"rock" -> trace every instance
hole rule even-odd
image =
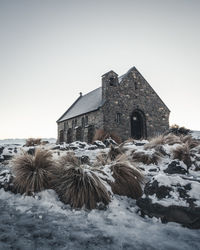
[[[28,154],[33,155],[35,154],[35,148],[29,148],[27,152]]]
[[[60,145],[53,147],[52,150],[59,150],[60,149]]]
[[[170,191],[174,190],[170,187],[168,187],[161,185],[163,186],[159,186],[157,181],[155,180],[152,182],[147,183],[144,189],[144,193],[148,196],[149,195],[153,195],[155,194],[157,198],[161,199],[164,198],[172,196],[170,195]]]
[[[0,155],[3,153],[4,147],[0,147]]]
[[[4,161],[9,160],[14,156],[10,155],[3,155],[4,159]]]
[[[182,225],[192,229],[199,229],[200,227],[200,207],[184,207],[172,205],[168,207],[163,206],[157,203],[152,203],[151,199],[147,198],[139,198],[136,203],[140,208],[141,209],[142,215],[147,215],[151,217],[155,217],[160,218],[163,223],[172,222],[176,222],[182,224]]]
[[[13,183],[13,177],[10,171],[8,170],[4,170],[0,172],[0,188],[4,188],[5,191],[13,191],[13,186],[12,181]]]
[[[186,174],[188,171],[182,166],[181,166],[179,161],[173,161],[168,165],[167,169],[164,170],[165,173],[172,174]]]
[[[137,142],[133,144],[137,145],[135,146],[142,146],[146,144],[147,143]]]
[[[81,162],[81,164],[85,164],[89,165],[90,164],[90,160],[88,156],[86,155],[81,155],[83,156],[79,157],[79,159]]]
[[[98,148],[96,145],[91,145],[90,147],[89,145],[87,149],[90,150],[94,150]]]
[[[107,139],[105,139],[103,143],[107,146],[105,147],[110,147],[108,146],[113,145],[117,146],[118,145],[113,139],[109,138]]]
[[[95,141],[94,142],[93,144],[97,146],[97,147],[102,149],[106,148],[106,145],[101,141],[97,141],[99,140]]]

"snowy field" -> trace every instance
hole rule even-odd
[[[179,224],[174,222],[170,222],[166,224],[161,223],[160,219],[140,216],[139,208],[136,204],[135,200],[123,196],[113,195],[112,200],[106,209],[99,210],[95,209],[91,211],[80,209],[73,209],[59,201],[57,194],[52,190],[46,190],[39,193],[34,197],[23,196],[19,194],[14,194],[10,192],[5,192],[2,187],[0,190],[0,249],[20,249],[24,250],[39,249],[43,250],[48,249],[117,249],[171,249],[200,249],[200,229],[191,229],[184,227]],[[0,144],[4,147],[3,152],[11,155],[19,153],[21,146],[24,142],[14,141]],[[78,156],[87,155],[92,159],[103,149],[98,149],[90,150],[86,148],[73,150]],[[9,161],[0,163],[0,169],[9,169],[10,165]],[[156,166],[152,164],[143,172],[152,174],[151,169]],[[162,170],[167,158],[166,158],[156,167]],[[191,172],[190,175],[194,174],[199,181],[200,177],[199,172]],[[126,144],[129,150],[135,149],[136,145]],[[52,148],[56,145],[52,143],[45,147]],[[200,200],[200,194],[197,192],[195,198]],[[54,150],[55,157],[58,157],[58,150]],[[166,145],[166,151],[171,149]],[[62,150],[59,154],[63,154],[66,152]],[[200,183],[196,190],[199,192]],[[139,151],[144,150],[140,146]],[[103,151],[109,151],[106,147]],[[16,146],[12,144],[21,144]],[[28,150],[25,146],[23,149]]]

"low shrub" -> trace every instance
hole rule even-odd
[[[147,165],[152,164],[153,164],[157,165],[160,160],[162,156],[162,154],[154,150],[153,152],[151,151],[132,151],[131,157],[132,155],[132,160],[135,162],[142,162],[142,163]]]
[[[60,158],[59,163],[59,174],[54,181],[54,188],[58,194],[61,201],[66,204],[70,204],[72,208],[80,208],[84,207],[88,209],[94,209],[98,207],[98,203],[101,202],[106,206],[110,201],[110,195],[107,190],[102,181],[88,165],[82,165],[80,160],[72,153],[68,153],[68,154]]]
[[[186,142],[185,144],[179,145],[173,150],[173,158],[176,159],[177,159],[184,162],[188,169],[191,167],[192,163],[191,159],[190,148],[188,144]]]
[[[28,138],[26,141],[26,142],[25,146],[30,147],[31,146],[35,146],[43,144],[42,143],[40,138]]]
[[[111,166],[112,175],[115,180],[114,182],[110,182],[109,184],[111,185],[112,191],[115,195],[116,194],[129,197],[135,199],[137,199],[142,196],[143,191],[142,190],[142,185],[144,182],[144,177],[140,171],[133,167],[130,167],[129,163],[123,162],[119,162]]]
[[[120,144],[122,141],[120,137],[120,135],[119,137],[116,133],[112,132],[109,132],[102,129],[99,129],[95,131],[95,134],[92,141],[93,141],[93,142],[98,140],[103,142],[107,139],[111,138],[112,139],[118,144]]]
[[[30,195],[33,193],[38,192],[51,187],[51,181],[54,177],[54,174],[56,170],[56,163],[53,161],[51,152],[47,150],[37,149],[34,155],[31,155],[26,152],[22,152],[22,154],[17,156],[12,160],[13,170],[15,176],[14,181],[14,187],[16,191],[22,194]]]
[[[190,130],[184,127],[180,127],[180,126],[176,124],[172,124],[174,125],[170,126],[169,131],[169,133],[172,133],[176,135],[189,135],[187,134],[191,131]]]

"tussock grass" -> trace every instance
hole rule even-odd
[[[162,156],[162,154],[158,152],[157,153],[154,149],[154,152],[142,151],[137,151],[133,150],[131,155],[132,157],[132,161],[135,162],[142,162],[142,163],[147,165],[152,164],[153,164],[157,165],[160,160]]]
[[[106,188],[101,181],[97,176],[92,170],[86,169],[82,166],[76,167],[73,166],[63,169],[62,174],[59,179],[59,182],[56,187],[57,192],[61,201],[67,204],[70,204],[72,208],[82,208],[84,207],[88,209],[93,209],[97,208],[97,203],[101,202],[107,205],[110,201],[110,196]]]
[[[182,142],[179,136],[177,136],[173,134],[169,134],[167,135],[161,135],[157,137],[152,138],[149,143],[148,143],[144,145],[144,149],[152,149],[165,144],[172,145],[177,144],[181,144]]]
[[[123,162],[119,162],[111,166],[112,174],[112,175],[115,180],[114,182],[110,182],[111,187],[114,194],[116,194],[129,197],[135,199],[137,199],[142,196],[143,191],[142,190],[142,185],[144,182],[144,177],[141,172],[137,169],[133,167],[130,167],[129,163]]]
[[[174,125],[170,126],[169,132],[177,135],[187,135],[190,131],[190,130],[182,126],[181,128],[180,126],[176,124],[172,124]]]
[[[26,141],[25,147],[26,146],[28,147],[31,146],[41,145],[42,143],[40,138],[28,138]]]
[[[120,137],[120,135],[119,137],[116,133],[112,132],[109,132],[102,129],[99,129],[95,131],[95,134],[92,141],[94,142],[94,141],[98,140],[103,142],[107,139],[111,138],[112,139],[118,144],[120,144],[122,141]]]
[[[58,163],[61,169],[62,167],[67,168],[72,166],[76,167],[79,167],[81,163],[81,160],[75,156],[74,152],[67,152],[66,154],[61,157],[60,158],[58,162]]]
[[[184,143],[186,144],[178,145],[173,151],[173,158],[176,159],[177,159],[184,162],[188,169],[190,168],[192,164],[191,157],[190,148],[188,144],[189,143]]]
[[[47,150],[38,149],[35,151],[35,155],[31,155],[26,152],[24,152],[20,155],[15,157],[12,162],[13,166],[13,171],[15,176],[14,181],[14,187],[16,191],[22,194],[30,195],[35,192],[38,192],[51,187],[50,183],[53,178],[54,178],[54,174],[56,170],[56,163],[53,161],[51,152]]]
[[[181,138],[182,143],[187,143],[188,147],[191,149],[196,147],[200,145],[200,142],[192,137],[193,136],[188,135],[186,136],[180,136],[180,140]]]
[[[96,157],[96,163],[95,161],[94,166],[98,167],[99,166],[103,166],[111,164],[114,161],[119,161],[120,158],[126,159],[127,158],[122,147],[116,147],[112,145],[111,145],[109,150],[108,153],[102,152],[98,155]]]
[[[98,207],[98,203],[101,202],[106,205],[110,202],[110,195],[107,190],[102,181],[88,165],[82,165],[80,160],[72,153],[68,153],[60,158],[59,163],[59,169],[57,177],[54,182],[53,185],[61,201],[66,204],[70,204],[72,208],[80,208],[84,207],[88,209],[93,209]]]

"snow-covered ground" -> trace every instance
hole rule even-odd
[[[199,240],[200,230],[193,230],[181,227],[179,224],[174,223],[162,224],[158,219],[142,218],[137,213],[138,209],[134,200],[124,197],[115,196],[109,206],[107,210],[93,210],[89,212],[82,210],[72,210],[59,201],[54,191],[50,190],[43,191],[35,198],[18,195],[14,195],[1,189],[0,192],[0,212],[1,210],[0,222],[1,226],[0,231],[0,249],[90,249],[182,249],[199,249],[200,239]]]
[[[130,198],[114,195],[111,202],[106,209],[89,211],[82,209],[75,210],[59,201],[57,194],[52,190],[46,190],[39,193],[34,197],[23,196],[19,194],[14,194],[10,192],[5,192],[3,188],[0,191],[0,250],[9,249],[39,249],[43,250],[48,249],[142,249],[182,249],[200,249],[200,230],[186,228],[177,223],[171,222],[164,224],[158,218],[141,217],[136,201]],[[172,160],[166,157],[157,166],[153,164],[147,166],[139,163],[139,167],[144,168],[144,174],[148,175],[150,173],[160,184],[173,185],[178,181],[186,182],[186,180],[180,179],[179,175],[175,175],[170,180],[161,174],[167,169],[166,161]],[[97,154],[103,150],[107,152],[109,148],[89,150],[91,146],[79,147],[77,143],[73,143],[74,151],[78,156],[84,155],[88,155],[93,162]],[[12,155],[19,153],[21,149],[19,145],[4,145],[3,154]],[[66,145],[60,146],[60,149],[55,149],[56,144],[50,144],[44,147],[54,148],[54,158],[58,157],[67,151],[59,150],[68,146]],[[128,142],[125,146],[128,149],[127,154],[132,150],[143,151],[143,146],[136,146]],[[0,169],[9,169],[10,165],[9,161],[0,162]],[[194,187],[193,195],[200,200],[199,188],[200,184]],[[197,172],[191,170],[189,177],[195,176],[195,178],[200,179],[199,171]],[[166,144],[165,150],[170,152],[170,146]],[[181,162],[183,169],[187,167]],[[29,149],[23,146],[24,151]]]

